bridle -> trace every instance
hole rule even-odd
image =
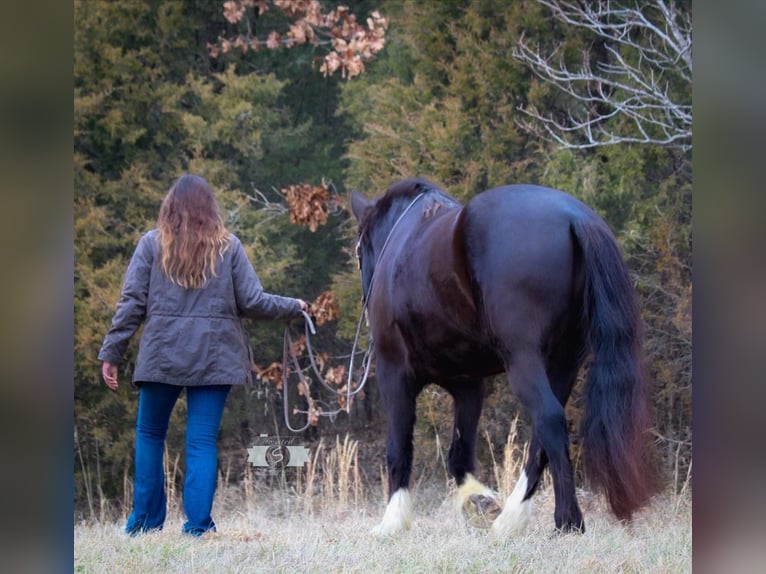
[[[320,411],[316,408],[314,400],[311,396],[309,379],[305,377],[299,364],[288,323],[285,329],[283,343],[283,358],[282,379],[284,414],[285,424],[290,431],[297,433],[305,430],[311,425],[313,416],[327,416],[332,422],[340,412],[350,413],[351,399],[362,391],[368,379],[373,356],[373,341],[371,333],[368,337],[368,347],[363,356],[362,363],[364,370],[361,380],[352,391],[353,366],[363,323],[367,316],[367,306],[377,272],[379,268],[377,264],[381,259],[397,226],[404,216],[426,192],[421,192],[413,199],[395,221],[384,242],[375,265],[366,294],[363,294],[363,303],[355,334],[349,361],[346,392],[339,391],[326,382],[317,366],[309,336],[317,334],[313,322],[309,314],[303,311],[306,347],[312,369],[315,375],[324,387],[336,395],[345,397],[345,405],[332,411]],[[288,355],[299,378],[299,383],[308,402],[308,410],[293,409],[293,414],[307,414],[306,425],[296,429],[291,426],[289,418],[288,393]],[[355,251],[360,271],[362,267],[360,250],[363,236],[361,233],[355,247]]]

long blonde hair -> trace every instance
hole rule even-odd
[[[173,283],[188,289],[196,289],[202,287],[210,276],[216,276],[216,264],[219,257],[225,252],[229,245],[229,235],[224,225],[213,191],[205,179],[195,175],[184,175],[176,180],[169,190],[162,203],[157,225],[159,233],[161,268]]]

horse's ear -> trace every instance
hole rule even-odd
[[[357,190],[352,190],[350,197],[350,200],[352,211],[358,222],[360,222],[363,216],[368,209],[372,206],[372,202],[366,200]]]

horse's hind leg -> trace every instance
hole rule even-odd
[[[494,495],[492,491],[477,480],[473,474],[475,467],[475,454],[477,430],[484,397],[484,380],[478,380],[469,380],[443,385],[453,397],[454,405],[454,416],[453,435],[448,457],[448,468],[458,487],[458,505],[472,524],[479,526],[487,526],[494,518],[493,511],[499,512],[499,506],[494,501]]]
[[[388,426],[386,455],[389,487],[389,500],[381,523],[372,530],[373,535],[388,535],[409,528],[412,520],[412,505],[408,487],[411,473],[413,456],[413,429],[415,422],[416,398],[419,390],[399,369],[391,368],[388,364],[378,361],[377,376],[387,413]]]
[[[552,392],[562,407],[566,405],[577,377],[582,360],[582,340],[576,329],[571,329],[566,338],[560,341],[548,362],[549,366],[547,373]],[[542,447],[538,433],[534,431],[530,444],[528,458],[521,476],[514,491],[514,496],[519,506],[524,502],[523,514],[531,514],[531,498],[535,493],[539,485],[544,470],[548,463],[548,455]],[[579,530],[585,530],[583,525]]]
[[[492,529],[495,534],[503,537],[523,529],[531,513],[531,497],[539,483],[540,476],[546,464],[550,464],[554,484],[555,504],[555,521],[557,529],[564,531],[584,531],[582,516],[576,500],[574,488],[574,475],[569,455],[567,426],[562,402],[557,394],[563,396],[563,386],[556,395],[549,384],[542,359],[537,351],[525,350],[512,354],[507,366],[508,376],[512,389],[532,418],[533,436],[530,447],[530,458],[512,494],[507,499],[503,511],[493,524]]]

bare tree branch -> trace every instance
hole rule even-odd
[[[551,11],[556,19],[566,24],[591,31],[602,40],[607,61],[598,61],[592,69],[589,53],[584,53],[581,68],[575,71],[566,65],[560,48],[546,56],[522,36],[513,52],[513,56],[530,67],[539,78],[554,85],[574,100],[563,119],[558,119],[531,106],[518,108],[529,118],[518,122],[524,129],[553,141],[566,148],[582,149],[628,142],[650,143],[690,150],[692,146],[691,78],[692,74],[691,36],[692,28],[690,14],[680,12],[673,1],[653,0],[633,9],[607,0],[580,3],[568,0],[536,0]],[[618,116],[630,121],[625,125],[610,121]]]

